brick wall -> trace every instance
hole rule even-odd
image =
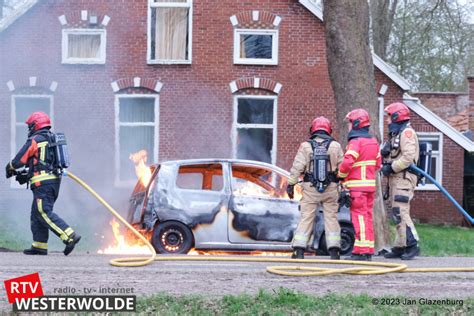
[[[438,191],[426,191],[416,190],[412,205],[412,212],[414,217],[422,222],[439,223],[462,224],[463,218],[449,200],[443,194]],[[442,186],[462,205],[463,193],[464,149],[458,145],[444,134],[443,141],[443,161]],[[421,117],[412,113],[412,122],[413,126],[417,132],[439,132],[438,130]]]
[[[233,114],[233,96],[237,94],[275,94],[267,90],[243,89],[232,95],[228,83],[244,78],[265,78],[283,85],[278,97],[277,136],[277,165],[288,169],[301,140],[307,137],[308,127],[315,116],[324,115],[334,122],[335,116],[334,99],[327,68],[323,24],[296,0],[220,1],[218,7],[214,1],[195,0],[193,7],[193,60],[191,65],[147,65],[146,60],[147,34],[147,1],[99,1],[85,0],[63,1],[43,0],[0,35],[0,54],[2,58],[2,70],[0,74],[0,133],[10,140],[11,129],[10,116],[11,92],[6,88],[5,82],[13,81],[17,92],[29,85],[29,77],[38,76],[37,86],[47,91],[54,80],[59,84],[54,95],[55,130],[65,132],[68,136],[74,171],[97,188],[118,207],[127,199],[130,189],[113,188],[115,154],[115,94],[110,84],[116,81],[133,86],[133,77],[141,77],[144,86],[152,87],[151,81],[163,83],[159,96],[159,160],[212,157],[229,158],[232,152],[231,134]],[[279,28],[279,66],[233,65],[233,27],[229,18],[251,10],[259,10],[266,17],[278,16],[282,18]],[[111,19],[107,27],[107,57],[105,65],[66,65],[61,63],[61,33],[63,28],[84,25],[80,20],[80,10],[90,10],[101,18],[107,14]],[[377,90],[382,83],[389,86],[385,99],[386,104],[402,100],[402,91],[385,75],[376,69]],[[65,202],[65,206],[80,208],[89,199],[77,191],[75,186],[67,184],[65,190],[70,192],[72,201]],[[10,189],[9,183],[3,182],[0,188],[2,201],[24,199],[24,192]],[[450,162],[446,154],[445,174],[454,175],[461,169],[462,162]],[[420,194],[415,203],[425,197],[434,205],[441,205],[439,192]],[[122,88],[118,93],[157,93],[151,89]],[[0,162],[11,158],[10,146],[2,146],[0,150]],[[458,186],[447,177],[446,181],[455,192],[462,191],[462,181]],[[446,147],[456,152],[460,150],[445,137]],[[62,15],[66,16],[69,24],[64,27],[57,20]],[[446,221],[456,217],[447,207]],[[430,209],[414,210],[414,214],[428,214]]]
[[[468,80],[469,103],[469,112],[468,110],[469,116],[469,128],[473,133],[474,131],[474,77],[472,76],[467,78]]]
[[[432,92],[419,92],[412,94],[413,96],[419,98],[423,105],[427,107],[436,114],[445,120],[458,113],[464,110],[469,106],[468,93],[450,92],[442,92],[438,93]]]

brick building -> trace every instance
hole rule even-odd
[[[422,103],[437,115],[443,118],[452,126],[468,138],[473,140],[474,124],[474,77],[471,76],[467,78],[468,84],[468,92],[418,92],[414,94]],[[464,187],[464,198],[463,202],[464,208],[472,213],[474,209],[474,152],[465,149],[464,156],[464,171],[463,175],[464,179],[463,183]]]
[[[288,169],[301,140],[306,137],[310,122],[316,116],[323,115],[335,120],[335,105],[327,68],[325,42],[321,9],[309,0],[218,1],[190,0],[94,1],[90,0],[52,1],[28,0],[22,9],[0,23],[0,130],[11,146],[0,147],[0,161],[7,162],[26,138],[26,127],[23,123],[28,113],[34,110],[43,110],[52,116],[55,130],[65,132],[69,140],[74,171],[96,187],[117,206],[123,206],[135,180],[129,154],[145,148],[149,155],[148,162],[190,158],[214,157],[225,158],[232,157],[263,160]],[[407,94],[410,84],[374,54],[375,73],[377,90],[384,85],[389,87],[381,102],[386,104],[404,99],[414,112],[414,126],[423,139],[432,141],[436,149],[434,174],[458,201],[463,199],[463,152],[474,150],[474,144]],[[413,216],[425,222],[462,224],[462,217],[438,191],[428,185],[415,193]],[[0,187],[0,196],[6,210],[11,202],[25,197],[12,183],[3,181]],[[83,196],[76,188],[65,187],[77,205],[83,204]]]

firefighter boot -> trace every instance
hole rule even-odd
[[[404,254],[401,255],[401,259],[404,260],[411,260],[413,259],[420,254],[420,248],[416,245],[412,245],[414,246],[407,247]]]
[[[303,248],[295,247],[291,257],[293,259],[304,259],[304,250]]]
[[[384,254],[384,258],[390,259],[401,258],[402,256],[405,252],[405,248],[403,247],[395,247],[391,249],[391,252]]]
[[[34,247],[31,247],[31,248],[23,250],[23,253],[26,255],[47,255],[47,251],[46,249],[42,249]]]
[[[75,233],[73,233],[69,238],[68,240],[64,242],[66,245],[65,249],[64,250],[64,255],[66,256],[70,254],[73,250],[76,244],[80,241],[81,237],[81,236]]]
[[[330,255],[330,259],[333,260],[339,260],[340,258],[340,249],[336,247],[332,247],[334,248],[330,248],[328,251]]]
[[[350,255],[352,256],[344,258],[347,260],[362,261],[372,261],[372,255],[368,254],[352,254]]]

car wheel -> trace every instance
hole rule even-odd
[[[350,226],[341,226],[341,247],[340,254],[343,255],[347,255],[351,254],[353,247],[355,239],[355,234],[353,228]],[[319,249],[317,250],[317,254],[320,255],[328,255],[327,246],[326,244],[325,233],[322,234],[319,245]]]
[[[185,254],[192,248],[194,240],[193,235],[190,229],[185,225],[179,222],[169,221],[158,224],[154,230],[152,238],[152,244],[157,252],[164,254]]]
[[[353,247],[355,239],[355,234],[354,229],[350,226],[341,226],[341,252],[340,250],[341,255],[347,255],[351,254]]]

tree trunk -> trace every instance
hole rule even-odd
[[[354,108],[363,108],[370,112],[373,132],[378,135],[378,122],[379,112],[375,88],[374,69],[372,56],[369,43],[369,7],[366,0],[324,0],[324,19],[328,68],[331,82],[335,97],[337,124],[339,128],[339,137],[342,142],[346,141],[348,132],[343,122],[346,114]],[[390,232],[388,228],[387,218],[382,199],[380,195],[381,190],[379,188],[373,211],[376,252],[390,245]],[[380,180],[377,187],[380,188]]]
[[[398,0],[370,0],[371,19],[372,25],[372,35],[374,51],[376,54],[384,60],[386,60],[386,54],[389,40],[394,18],[396,11]]]

